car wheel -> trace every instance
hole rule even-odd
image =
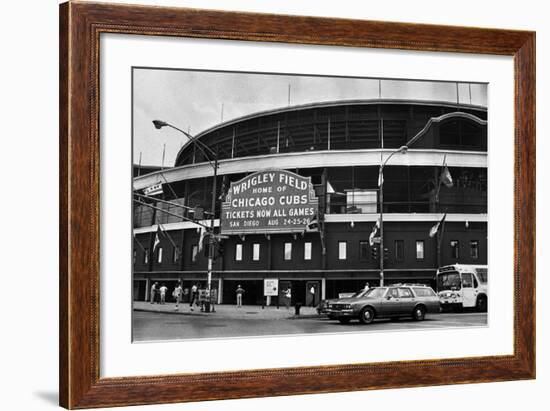
[[[486,312],[487,310],[487,297],[482,295],[478,297],[476,303],[476,307],[478,312]]]
[[[374,310],[370,307],[366,307],[361,310],[359,319],[361,323],[366,324],[370,324],[374,320],[375,314]]]
[[[342,324],[347,324],[349,323],[351,319],[349,318],[345,318],[345,317],[343,318],[339,318],[338,321]]]
[[[420,321],[424,320],[426,311],[424,307],[422,306],[416,306],[413,312],[413,316],[414,320],[419,321]]]

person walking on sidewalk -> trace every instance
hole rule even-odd
[[[316,291],[314,286],[312,285],[309,291],[310,292],[311,300],[311,307],[315,307],[315,297]]]
[[[162,283],[162,285],[159,290],[160,292],[160,304],[165,304],[166,298],[166,293],[168,289],[164,283]]]
[[[175,299],[175,311],[178,311],[179,309],[179,304],[181,301],[182,296],[183,292],[182,285],[181,287],[181,282],[178,282],[178,283],[173,292],[173,296]]]
[[[194,304],[197,297],[198,291],[198,287],[196,283],[192,286],[191,290],[190,303],[189,305],[192,312],[193,310],[193,304]]]
[[[242,297],[245,291],[241,286],[239,283],[237,290],[236,288],[237,307],[240,308],[242,307]]]
[[[284,291],[285,299],[286,297],[286,302],[287,310],[291,309],[290,308],[291,302],[291,288],[290,286]]]
[[[150,303],[153,304],[154,304],[157,292],[158,284],[157,282],[154,282],[151,288],[150,293]]]

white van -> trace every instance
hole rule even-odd
[[[453,309],[458,311],[464,308],[471,308],[475,307],[477,311],[483,312],[487,311],[488,297],[488,287],[487,280],[488,274],[487,265],[475,265],[455,264],[439,268],[436,275],[437,279],[437,291],[442,309]]]

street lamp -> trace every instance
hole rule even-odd
[[[155,128],[160,129],[164,127],[170,127],[182,133],[199,148],[204,155],[208,163],[212,166],[214,171],[213,178],[211,213],[210,233],[209,238],[208,261],[207,288],[208,303],[205,306],[205,311],[210,313],[210,301],[212,277],[213,263],[214,226],[215,214],[216,191],[218,163],[218,158],[217,153],[188,133],[177,127],[164,121],[156,119],[152,121]],[[211,160],[212,156],[214,160],[213,164]]]
[[[384,236],[383,213],[383,187],[384,185],[383,170],[385,166],[393,155],[399,153],[406,154],[408,150],[408,145],[403,145],[396,150],[391,153],[381,165],[379,171],[379,211],[380,233],[380,250],[379,254],[380,266],[380,286],[384,286]]]
[[[169,124],[163,121],[159,120],[154,120],[152,121],[156,129],[160,129],[165,126],[169,126]]]

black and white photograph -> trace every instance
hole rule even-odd
[[[449,81],[317,76],[312,75],[192,70],[184,68],[132,67],[132,251],[132,333],[134,342],[321,334],[356,333],[486,327],[489,295],[488,242],[488,104],[487,83],[469,82],[466,78]]]

